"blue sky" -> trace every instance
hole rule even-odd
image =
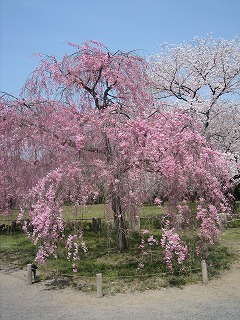
[[[37,53],[55,54],[59,58],[65,53],[71,53],[72,49],[68,48],[67,42],[81,43],[91,39],[103,42],[113,52],[119,50],[126,51],[141,49],[145,51],[145,55],[158,53],[158,45],[164,42],[179,44],[184,41],[191,41],[194,36],[205,36],[212,31],[213,37],[222,37],[228,39],[240,34],[240,0],[84,0],[0,0],[0,91],[5,91],[14,95],[18,94],[27,77],[38,64],[32,54]]]

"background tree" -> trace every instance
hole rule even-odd
[[[188,112],[203,125],[203,131],[208,141],[212,142],[218,149],[226,154],[233,162],[234,169],[232,175],[239,178],[240,141],[240,109],[239,105],[240,83],[240,43],[238,38],[227,40],[221,38],[217,39],[208,36],[204,38],[195,37],[192,42],[178,45],[172,45],[166,44],[161,47],[161,52],[151,59],[152,71],[152,78],[155,84],[153,90],[157,99],[170,101],[178,107],[180,107]]]

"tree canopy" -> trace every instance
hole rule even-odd
[[[54,255],[59,241],[64,238],[65,223],[62,214],[62,206],[67,201],[75,205],[97,201],[100,194],[104,192],[105,202],[110,206],[113,213],[119,251],[127,250],[125,221],[134,221],[139,206],[149,199],[155,198],[156,204],[161,205],[161,201],[168,200],[163,217],[164,228],[161,242],[168,267],[172,268],[173,251],[178,255],[180,265],[187,257],[189,251],[177,231],[177,216],[181,216],[183,229],[197,228],[199,239],[198,253],[204,254],[203,246],[206,242],[213,244],[216,240],[221,224],[219,213],[230,213],[229,191],[230,183],[229,164],[220,152],[214,150],[202,132],[202,127],[190,113],[186,113],[182,108],[173,108],[171,103],[162,102],[157,99],[154,90],[156,83],[165,80],[180,88],[190,78],[179,74],[178,84],[171,79],[165,78],[166,68],[161,81],[152,75],[152,66],[134,53],[111,52],[99,42],[91,41],[81,45],[69,44],[77,51],[71,55],[65,55],[60,61],[53,56],[41,56],[39,66],[30,76],[24,86],[20,97],[15,98],[3,93],[1,100],[1,124],[0,128],[1,140],[1,207],[7,212],[13,205],[28,213],[32,231],[26,224],[24,229],[38,247],[36,261],[43,263],[49,255]],[[77,252],[79,247],[86,251],[82,230],[76,230],[75,234],[68,236],[66,247],[70,251],[74,245],[76,249],[72,259],[77,260]],[[194,219],[187,201],[197,201],[197,211]],[[159,60],[155,65],[160,68]],[[164,93],[168,90],[158,89]],[[201,90],[196,88],[196,93]]]
[[[233,166],[238,165],[238,168],[233,171],[232,175],[239,176],[240,142],[240,108],[239,104],[240,86],[240,42],[238,37],[231,40],[226,40],[222,38],[214,39],[210,35],[204,38],[195,37],[192,42],[178,45],[172,45],[166,44],[161,46],[160,53],[151,58],[150,62],[152,67],[151,74],[154,84],[154,93],[157,99],[161,100],[166,100],[190,113],[196,120],[201,122],[203,127],[203,133],[207,140],[214,144],[219,151],[223,152],[234,162]]]

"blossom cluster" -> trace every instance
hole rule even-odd
[[[80,259],[79,256],[79,245],[81,245],[81,247],[85,255],[87,253],[88,249],[87,249],[85,241],[83,239],[83,234],[80,230],[78,233],[79,234],[69,235],[67,240],[66,247],[68,253],[67,256],[67,260],[73,260],[73,271],[76,272],[77,272],[76,261]]]
[[[188,255],[188,248],[180,238],[180,236],[176,233],[174,229],[164,229],[161,241],[161,245],[164,251],[164,259],[167,265],[170,270],[173,270],[173,261],[176,256],[177,258],[177,262],[180,266],[187,259]]]
[[[213,205],[209,205],[205,207],[204,208],[202,204],[199,204],[197,208],[197,214],[196,218],[199,222],[200,220],[200,225],[199,234],[200,238],[208,242],[213,245],[216,241],[220,232],[221,223],[218,209]]]
[[[142,258],[141,261],[138,266],[138,269],[142,269],[144,268],[144,264],[146,260],[148,255],[151,256],[152,252],[152,250],[151,252],[153,246],[157,246],[159,243],[157,239],[155,239],[153,235],[150,235],[150,231],[146,229],[145,229],[141,231],[142,236],[141,243],[139,247],[141,250],[141,254]]]

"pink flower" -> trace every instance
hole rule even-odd
[[[155,198],[154,203],[160,206],[162,204],[162,200],[158,198]]]
[[[186,259],[188,255],[188,251],[187,247],[180,238],[178,234],[174,232],[174,229],[170,229],[168,230],[164,230],[161,241],[161,244],[164,250],[164,259],[169,269],[173,270],[173,263],[174,255],[178,256],[177,260],[178,264],[182,264]]]

